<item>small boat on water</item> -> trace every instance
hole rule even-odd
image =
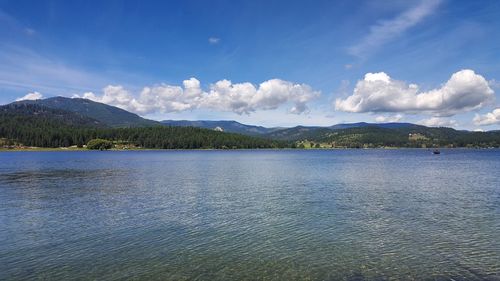
[[[438,149],[434,149],[436,150],[433,150],[433,154],[440,154],[440,151]]]

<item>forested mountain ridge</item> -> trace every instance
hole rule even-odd
[[[0,114],[3,118],[3,122],[14,122],[17,124],[23,125],[25,121],[35,117],[42,122],[51,123],[55,125],[65,126],[86,127],[93,127],[100,128],[107,127],[107,125],[98,120],[88,117],[78,113],[65,110],[51,108],[37,104],[23,103],[11,103],[11,104],[0,106]],[[5,123],[1,124],[5,126]]]
[[[408,127],[414,126],[418,126],[416,125],[411,123],[401,122],[378,123],[356,122],[358,123],[345,123],[337,124],[329,127],[327,128],[334,129],[344,129],[360,127],[367,127],[372,126],[376,127],[392,129]]]
[[[159,126],[159,122],[143,118],[138,115],[117,107],[95,102],[87,99],[60,97],[61,96],[37,100],[25,100],[16,102],[12,104],[34,104],[54,109],[57,109],[69,111],[77,113],[83,116],[97,120],[106,125],[113,128],[132,127]]]
[[[415,124],[407,123],[369,123],[363,122],[338,124],[331,126],[298,126],[286,128],[287,127],[267,127],[244,124],[231,120],[222,120],[218,121],[208,120],[164,120],[159,122],[167,126],[195,127],[211,129],[219,128],[224,131],[255,136],[264,136],[268,138],[279,139],[286,139],[288,140],[305,138],[311,133],[317,130],[331,130],[352,128],[359,127],[376,126],[384,128],[398,128],[412,126]]]
[[[344,129],[316,131],[310,134],[306,140],[311,141],[324,147],[346,147],[350,148],[371,147],[500,147],[500,132],[496,131],[488,132],[480,132],[460,131],[450,128],[442,127],[438,128],[415,125],[397,128],[387,128],[375,126],[357,127]]]
[[[85,143],[85,139],[82,134],[75,132],[108,127],[97,120],[86,117],[74,112],[50,108],[38,104],[22,103],[14,103],[0,107],[0,138],[4,138],[10,140],[29,146],[46,147],[62,147]]]
[[[95,120],[74,112],[50,108],[38,104],[22,103],[15,103],[0,107],[0,137],[24,146],[45,147],[56,147],[83,146],[93,139],[104,139],[123,144],[127,144],[136,147],[162,149],[198,149],[253,148],[274,148],[285,147],[287,143],[237,134],[220,132],[206,129],[190,127],[173,127],[160,125],[147,127],[117,128],[112,128]]]
[[[360,123],[340,124],[327,127],[313,126],[298,126],[290,128],[268,128],[242,124],[235,121],[174,121],[170,120],[159,122],[145,119],[137,115],[118,108],[83,99],[73,99],[58,97],[43,100],[15,102],[8,105],[0,106],[0,138],[8,139],[27,146],[56,147],[86,144],[91,138],[101,138],[117,142],[129,143],[136,146],[151,148],[234,148],[311,147],[333,148],[337,147],[500,147],[500,131],[480,132],[461,131],[450,128],[438,128],[406,123]],[[125,115],[125,121],[118,120]],[[224,132],[219,132],[221,128]]]
[[[222,120],[218,121],[206,120],[197,120],[193,121],[189,120],[164,120],[159,122],[168,126],[192,127],[196,127],[210,129],[214,129],[219,128],[226,132],[237,133],[248,135],[255,136],[263,135],[280,129],[282,128],[269,128],[261,126],[249,125],[243,124],[236,121],[230,120]]]

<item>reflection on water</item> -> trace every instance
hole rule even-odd
[[[384,280],[388,279],[445,280],[500,280],[500,151],[448,150],[437,157],[424,150],[378,150],[286,151],[205,151],[117,152],[66,152],[0,153],[0,280],[48,279],[90,279],[229,280]]]

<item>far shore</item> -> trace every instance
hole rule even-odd
[[[123,152],[130,151],[224,151],[247,150],[389,150],[412,149],[424,150],[445,149],[455,150],[460,149],[500,149],[496,147],[448,147],[431,148],[397,147],[383,147],[361,148],[352,148],[340,147],[326,148],[321,148],[250,148],[228,149],[203,148],[191,149],[164,149],[142,148],[137,148],[121,149],[115,148],[104,150],[103,151]],[[76,152],[97,152],[101,150],[93,150],[85,148],[69,147],[48,148],[38,147],[24,147],[22,148],[0,148],[0,152],[69,152],[67,151]]]

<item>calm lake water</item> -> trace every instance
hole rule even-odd
[[[403,150],[302,150],[86,152],[0,152],[0,280],[44,279],[49,280],[95,279],[100,280],[385,280],[500,280],[500,150],[444,150],[441,155],[432,155],[428,150],[407,149]]]

